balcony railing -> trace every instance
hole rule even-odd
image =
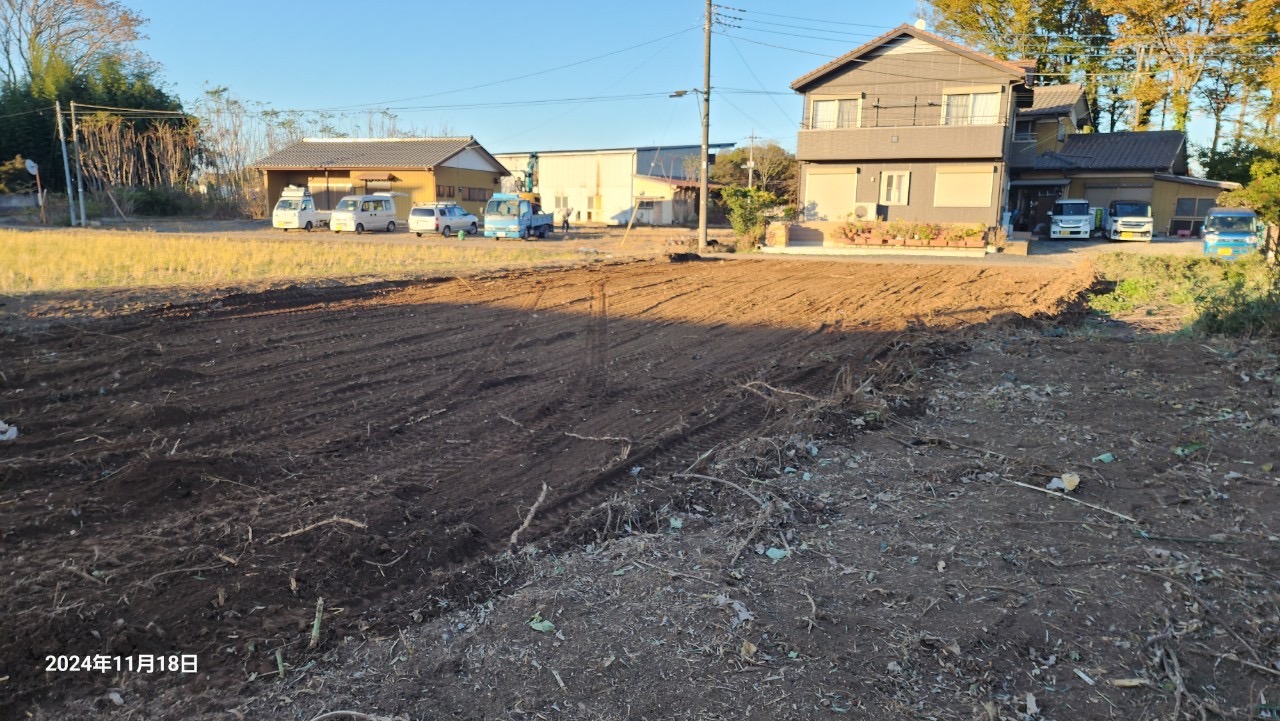
[[[961,119],[952,118],[945,120],[938,118],[927,119],[919,118],[894,119],[890,118],[880,118],[872,122],[864,122],[856,125],[842,124],[837,124],[833,122],[807,122],[801,123],[800,130],[846,130],[882,128],[921,127],[958,127],[988,126],[1004,125],[996,119],[989,118]],[[1027,139],[1035,140],[1034,136]]]
[[[847,118],[818,120],[810,118],[801,123],[801,130],[832,130],[878,128],[958,126],[991,126],[1004,124],[1004,118],[997,114],[970,115],[966,114],[954,114],[943,117],[941,105],[931,102],[912,105],[881,106],[876,104],[865,106],[860,120]]]

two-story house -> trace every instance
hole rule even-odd
[[[978,222],[993,226],[999,224],[1007,187],[1014,123],[1020,106],[1030,108],[1033,102],[1026,64],[1001,61],[958,45],[916,27],[902,25],[792,82],[792,89],[804,95],[804,114],[797,145],[802,213],[805,220],[842,220],[848,217],[925,222]]]
[[[851,218],[922,222],[976,222],[995,227],[1008,220],[1015,231],[1046,229],[1054,199],[1065,197],[1087,200],[1091,207],[1105,208],[1111,200],[1150,201],[1157,234],[1192,234],[1218,194],[1238,184],[1189,177],[1185,134],[1179,130],[1095,134],[1083,88],[1076,84],[1036,85],[1034,61],[1001,61],[958,45],[917,27],[903,25],[795,80],[790,87],[804,96],[804,113],[797,144],[803,221],[842,221]]]

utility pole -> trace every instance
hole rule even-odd
[[[70,219],[70,223],[73,228],[76,224],[75,199],[74,191],[72,184],[64,130],[63,117],[61,111],[60,101],[55,101],[55,106],[58,129],[58,133],[61,146],[68,199],[69,203]]]
[[[1134,101],[1132,128],[1130,129],[1135,131],[1145,129],[1140,127],[1141,123],[1142,105],[1141,97],[1142,77],[1145,64],[1145,46],[1139,45],[1136,51],[1136,57],[1133,81],[1133,103]]]
[[[702,112],[702,121],[699,226],[698,247],[699,252],[705,252],[708,247],[708,227],[707,223],[709,186],[708,182],[709,168],[709,114],[711,43],[713,12],[713,0],[706,0],[704,31],[704,80],[702,94],[703,105]]]
[[[79,199],[80,225],[87,228],[86,213],[84,199],[84,190],[82,166],[78,136],[78,128],[75,111],[75,101],[69,101],[74,149],[76,156],[77,192]]]
[[[749,139],[749,159],[747,164],[748,174],[748,188],[753,188],[754,168],[755,168],[754,157],[754,150],[755,140],[754,131],[753,129]]]

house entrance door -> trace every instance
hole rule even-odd
[[[1048,234],[1051,213],[1054,202],[1062,196],[1062,191],[1061,187],[1037,187],[1032,190],[1027,209],[1025,226],[1027,230],[1041,234]]]

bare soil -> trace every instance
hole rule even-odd
[[[184,303],[149,302],[91,316],[7,315],[0,338],[0,417],[21,432],[0,446],[0,546],[6,579],[0,598],[0,718],[311,719],[338,709],[383,718],[936,718],[941,719],[1256,718],[1280,696],[1276,535],[1280,363],[1274,346],[1244,341],[1179,341],[1079,315],[1076,302],[1095,280],[1089,269],[751,261],[623,262],[462,278],[231,293]],[[45,672],[47,655],[196,654],[198,674]],[[1038,490],[1071,473],[1080,483],[1069,495]]]

